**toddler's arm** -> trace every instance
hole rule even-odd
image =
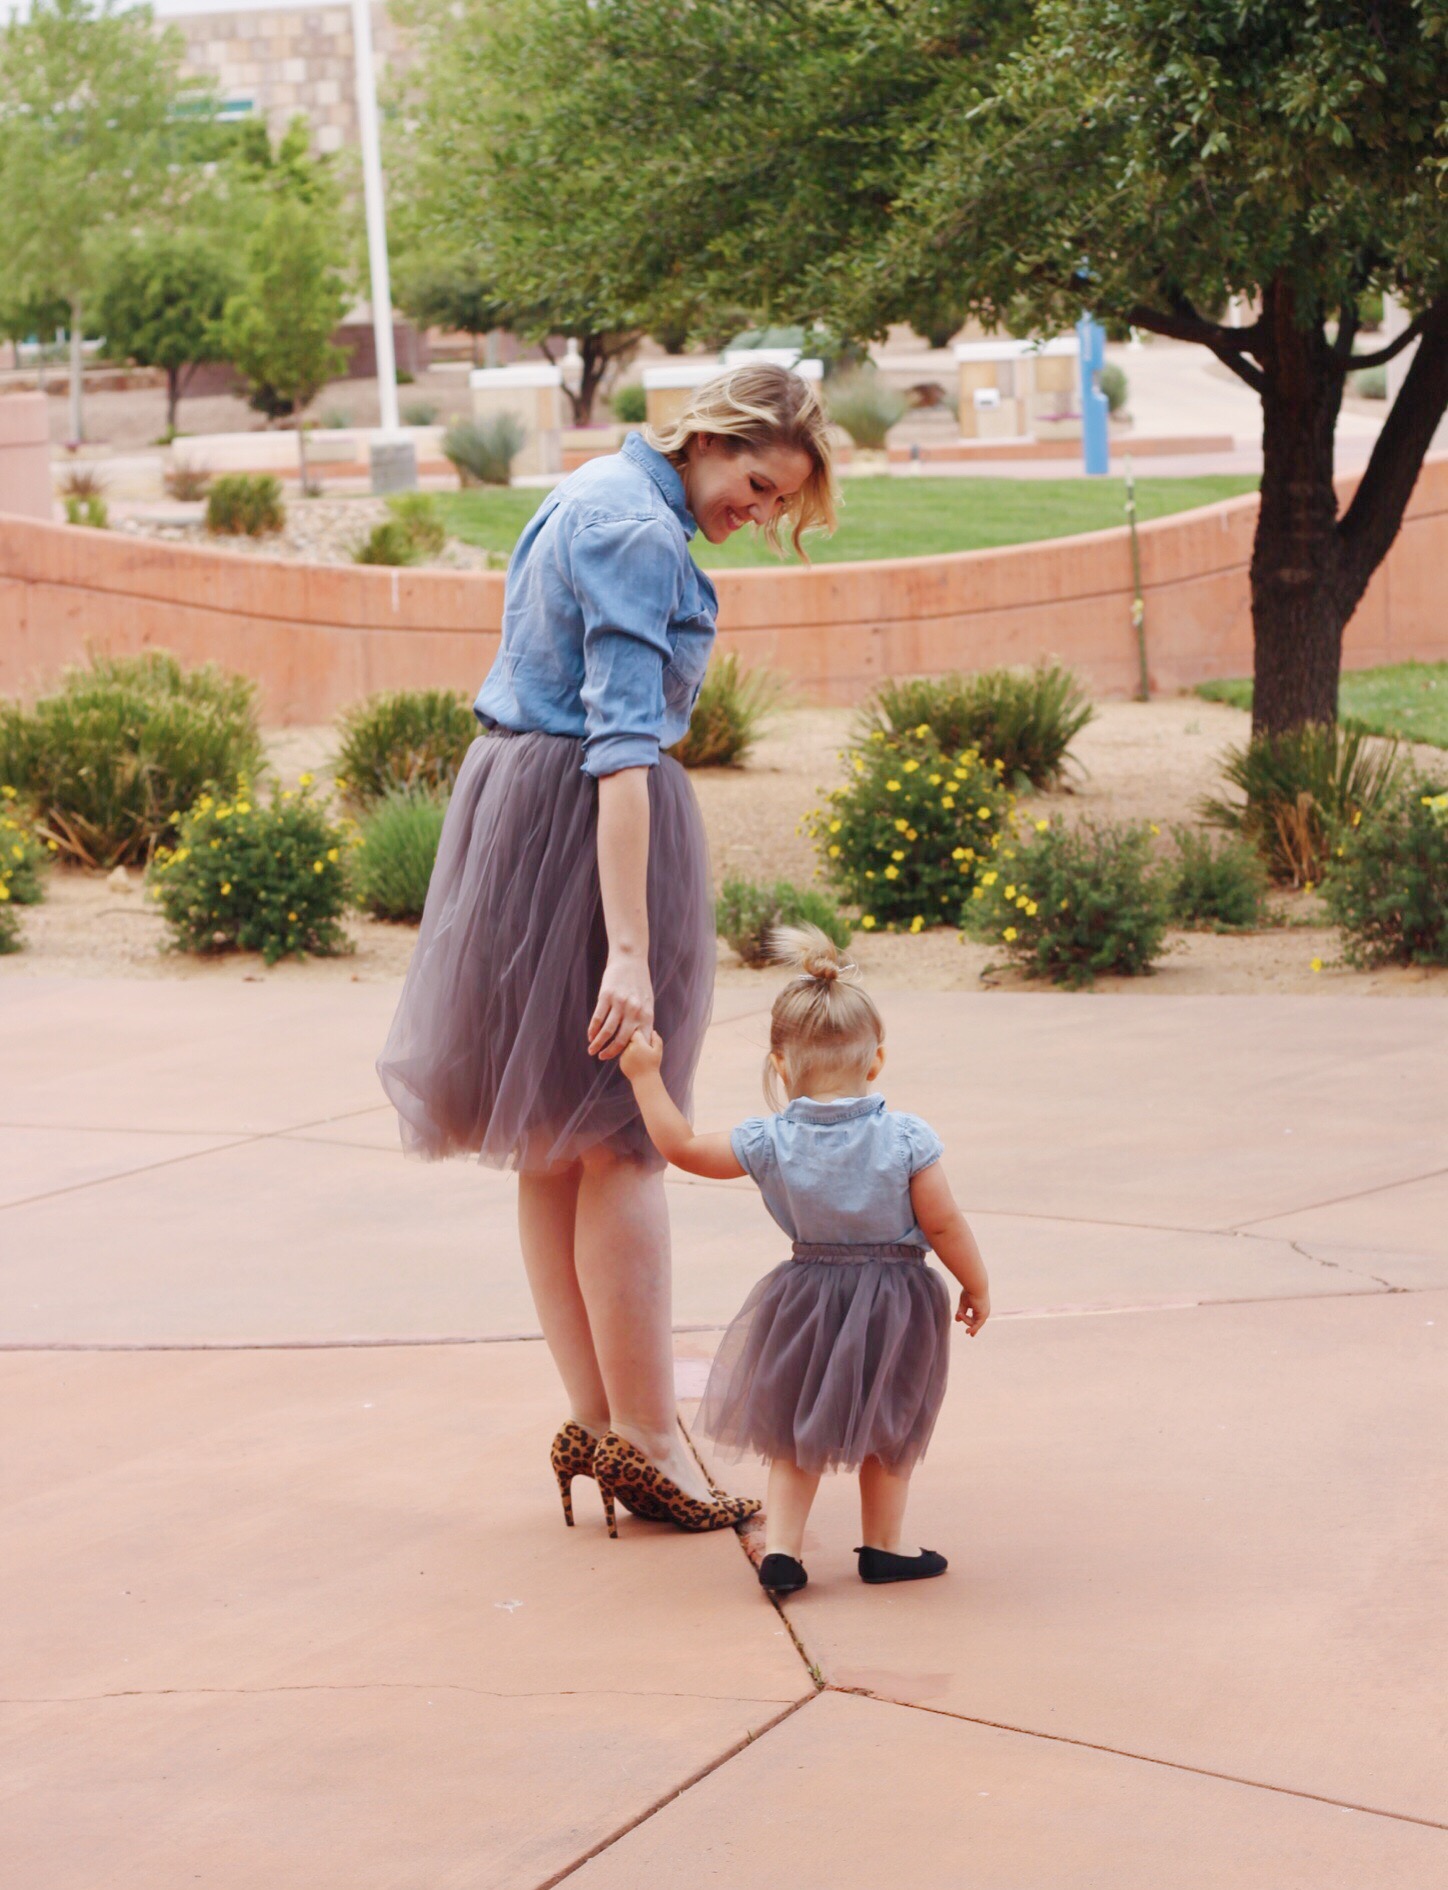
[[[671,1164],[706,1178],[729,1179],[743,1177],[746,1172],[734,1155],[728,1132],[697,1136],[668,1093],[661,1076],[663,1041],[656,1033],[636,1032],[623,1052],[620,1068],[632,1085],[645,1125],[656,1148]]]
[[[970,1336],[976,1335],[990,1315],[989,1285],[986,1270],[973,1234],[958,1207],[939,1161],[917,1172],[910,1181],[911,1203],[917,1222],[944,1266],[960,1283],[962,1291],[956,1318],[966,1326]]]

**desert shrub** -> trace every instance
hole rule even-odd
[[[906,745],[877,733],[845,758],[851,769],[845,786],[830,791],[823,806],[805,817],[825,873],[846,899],[860,907],[862,929],[906,927],[911,931],[956,921],[975,881],[1011,843],[1013,798],[1003,784],[1000,766],[989,764],[972,748],[948,756],[927,730],[915,730]]]
[[[826,402],[830,419],[848,434],[856,447],[879,450],[885,446],[888,433],[909,407],[908,398],[884,382],[876,369],[861,367],[838,375],[828,383]]]
[[[781,679],[765,669],[742,671],[734,654],[712,660],[692,713],[688,732],[668,751],[686,767],[740,766],[784,701],[785,686]]]
[[[829,897],[816,889],[800,887],[786,880],[762,885],[731,876],[725,879],[716,903],[716,931],[748,966],[759,967],[769,963],[768,935],[772,927],[805,923],[817,925],[841,950],[849,946],[852,928]]]
[[[1180,826],[1173,831],[1178,857],[1168,871],[1168,900],[1170,916],[1178,925],[1207,929],[1230,930],[1249,929],[1264,922],[1267,874],[1258,851],[1246,840],[1227,834],[1215,842],[1212,835]]]
[[[280,481],[272,475],[226,474],[215,479],[207,495],[206,529],[213,534],[258,537],[281,531],[286,523]]]
[[[106,489],[106,481],[100,469],[92,465],[80,464],[67,467],[60,480],[60,491],[63,497],[84,500],[103,497]]]
[[[639,425],[645,422],[647,417],[647,399],[645,389],[639,383],[628,383],[616,389],[611,396],[610,404],[616,420],[623,425]]]
[[[182,461],[177,461],[167,468],[163,477],[164,488],[168,496],[179,502],[191,503],[205,499],[208,495],[211,483],[211,473],[207,468]]]
[[[323,412],[320,419],[320,424],[323,429],[330,430],[346,430],[351,424],[350,415],[344,410],[332,408]]]
[[[1031,841],[987,868],[972,896],[971,929],[1001,944],[1026,974],[1078,989],[1102,974],[1135,975],[1148,972],[1162,949],[1167,921],[1166,889],[1154,867],[1150,829],[1145,825],[1083,824],[1069,828],[1058,820],[1038,821]]]
[[[67,524],[82,525],[95,529],[104,530],[109,526],[108,508],[105,499],[96,492],[88,496],[66,495],[63,503]]]
[[[1124,369],[1118,363],[1108,362],[1100,370],[1097,376],[1097,386],[1107,401],[1109,412],[1113,415],[1124,409],[1129,395],[1129,381]]]
[[[429,427],[437,421],[439,409],[435,403],[427,400],[411,400],[402,407],[401,416],[403,423],[409,427]]]
[[[8,784],[0,786],[0,873],[5,885],[4,899],[16,905],[39,904],[45,893],[44,874],[56,849],[52,842],[48,847],[35,832],[32,824],[22,813],[16,789]]]
[[[1361,398],[1383,400],[1387,397],[1387,370],[1385,365],[1356,370],[1347,377],[1350,390]]]
[[[254,683],[208,665],[188,671],[169,653],[153,651],[133,658],[94,658],[90,666],[67,669],[56,692],[40,699],[28,713],[11,704],[0,718],[0,777],[20,790],[34,808],[36,833],[65,857],[92,868],[147,860],[157,845],[173,836],[181,813],[207,788],[224,793],[261,763]]]
[[[947,753],[974,747],[987,762],[1000,762],[1009,782],[1043,788],[1058,782],[1066,767],[1071,743],[1096,714],[1074,672],[1058,664],[1040,664],[1028,669],[1000,668],[966,676],[959,674],[890,681],[881,686],[856,721],[856,744],[877,732],[899,740],[923,724]]]
[[[1309,887],[1322,879],[1337,832],[1352,822],[1354,815],[1369,816],[1389,799],[1401,779],[1404,763],[1397,744],[1375,740],[1350,727],[1309,724],[1277,736],[1260,736],[1227,751],[1221,769],[1224,780],[1244,797],[1239,803],[1213,798],[1202,801],[1199,812],[1210,823],[1240,834],[1260,850],[1272,878],[1277,882]]]
[[[358,904],[374,916],[386,920],[417,922],[421,917],[436,856],[446,808],[444,800],[424,792],[395,790],[376,803],[361,825],[360,841],[351,862],[353,892]]]
[[[365,540],[356,547],[352,554],[354,562],[364,565],[409,566],[418,563],[420,555],[416,544],[402,523],[394,519],[388,519],[375,525]]]
[[[451,462],[464,486],[483,484],[509,485],[511,481],[512,463],[526,441],[526,429],[516,415],[505,413],[486,420],[460,419],[449,424],[442,441],[442,453]]]
[[[308,788],[276,791],[268,807],[254,801],[244,778],[226,798],[204,793],[181,821],[176,846],[157,849],[148,872],[148,887],[170,929],[176,950],[206,954],[238,949],[258,951],[269,965],[286,955],[331,955],[349,948],[340,922],[347,898],[346,832]]]
[[[446,541],[446,529],[434,495],[422,492],[408,492],[392,496],[387,502],[392,517],[402,525],[420,555],[425,558],[435,557],[443,551]]]
[[[453,690],[380,692],[343,712],[337,722],[340,739],[336,783],[351,807],[370,808],[394,790],[418,790],[440,795],[449,793],[468,748],[480,732],[467,697]]]
[[[1417,780],[1401,785],[1371,813],[1350,821],[1338,837],[1324,889],[1330,917],[1344,932],[1344,956],[1359,967],[1381,964],[1448,964],[1448,788]]]

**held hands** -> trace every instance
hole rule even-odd
[[[620,1062],[622,1073],[631,1083],[650,1073],[660,1070],[664,1046],[662,1038],[650,1031],[638,1030],[624,1049]]]
[[[973,1292],[962,1289],[955,1319],[966,1326],[969,1337],[975,1337],[990,1316],[990,1301],[988,1291]]]
[[[653,1019],[653,989],[647,961],[640,955],[610,955],[605,968],[595,1009],[590,1021],[587,1048],[590,1055],[605,1060],[618,1059],[636,1032],[649,1036]]]

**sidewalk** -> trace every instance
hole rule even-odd
[[[702,1884],[842,1890],[1429,1890],[1448,1867],[1442,1610],[1445,1339],[1448,1325],[1448,1002],[887,993],[891,1099],[931,1119],[993,1272],[997,1316],[979,1341],[958,1340],[946,1410],[913,1499],[912,1528],[953,1562],[946,1579],[897,1592],[857,1583],[849,1485],[826,1484],[806,1549],[812,1586],[779,1612],[763,1599],[735,1535],[695,1539],[626,1518],[612,1543],[587,1484],[565,1531],[545,1457],[562,1405],[517,1262],[510,1179],[467,1166],[405,1164],[370,1066],[397,995],[391,984],[251,984],[223,977],[170,983],[17,980],[0,987],[0,1394],[7,1416],[0,1540],[4,1879],[25,1890],[355,1890],[683,1890]],[[780,1246],[751,1187],[674,1179],[678,1386],[688,1420],[720,1325]],[[770,984],[722,991],[699,1083],[699,1119],[722,1126],[755,1111]],[[758,1466],[715,1466],[731,1488],[763,1489]]]

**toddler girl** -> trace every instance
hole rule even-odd
[[[946,1385],[950,1310],[945,1284],[925,1263],[931,1248],[962,1288],[956,1317],[973,1337],[989,1316],[988,1280],[979,1252],[939,1164],[942,1142],[920,1118],[888,1110],[883,1098],[866,1093],[885,1062],[882,1020],[849,964],[817,927],[775,932],[774,956],[798,971],[774,1003],[765,1081],[769,1101],[790,1098],[778,1114],[746,1120],[730,1133],[696,1135],[670,1098],[660,1076],[661,1041],[636,1035],[621,1059],[652,1140],[667,1160],[689,1172],[712,1178],[752,1177],[774,1219],[794,1241],[793,1255],[757,1283],[718,1347],[698,1421],[733,1457],[754,1451],[770,1461],[761,1585],[777,1593],[794,1592],[808,1581],[800,1559],[805,1525],[822,1472],[844,1468],[860,1474],[863,1546],[857,1550],[860,1577],[870,1584],[917,1579],[944,1573],[947,1559],[931,1550],[901,1553],[901,1528],[912,1469],[929,1441]]]

